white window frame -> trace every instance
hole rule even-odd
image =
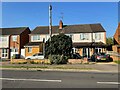
[[[18,52],[18,48],[13,48],[11,49],[12,51],[10,52]]]
[[[80,40],[89,40],[89,34],[87,33],[80,33]]]
[[[12,36],[12,41],[17,41],[17,36]]]
[[[28,53],[32,53],[32,47],[28,47]]]
[[[5,37],[1,37],[1,41],[3,42],[7,41],[7,38]]]
[[[102,37],[101,33],[95,33],[95,39],[97,40],[101,40],[102,38]]]
[[[41,39],[40,35],[33,35],[32,37],[32,41],[40,41]]]
[[[2,49],[1,57],[3,58],[7,58],[8,56],[8,50],[6,49]]]

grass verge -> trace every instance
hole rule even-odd
[[[13,69],[18,68],[20,69],[25,68],[33,68],[46,69],[63,69],[64,70],[69,69],[73,70],[71,69],[80,70],[96,70],[94,68],[80,67],[72,67],[68,66],[70,67],[64,66],[0,66],[0,68],[15,68]]]
[[[113,62],[116,62],[114,63],[120,64],[120,60],[117,60]]]

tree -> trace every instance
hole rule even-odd
[[[70,37],[63,34],[58,34],[60,35],[55,35],[51,37],[51,42],[49,38],[47,42],[46,40],[45,47],[45,56],[48,57],[50,55],[57,55],[70,56],[72,49],[72,39]]]
[[[108,51],[112,51],[112,46],[114,43],[113,38],[111,37],[107,37],[109,38],[106,38],[107,49]]]
[[[106,37],[106,44],[109,46],[114,44],[113,39],[112,37],[108,37],[107,39]]]

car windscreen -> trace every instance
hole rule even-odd
[[[44,54],[38,54],[38,56],[42,55]]]
[[[104,53],[99,53],[102,55],[107,55]]]

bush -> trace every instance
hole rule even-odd
[[[27,64],[27,62],[18,62],[18,64]],[[15,63],[14,62],[14,64],[15,64]]]
[[[49,59],[51,64],[67,64],[68,60],[68,57],[67,56],[59,55],[49,55]]]
[[[67,36],[63,34],[58,34],[60,35],[55,35],[51,37],[51,41],[49,38],[47,42],[46,40],[45,47],[45,57],[48,58],[50,54],[51,55],[60,55],[69,56],[69,58],[72,51],[72,41],[71,37]]]
[[[32,61],[30,61],[30,64],[38,64],[38,62]]]

